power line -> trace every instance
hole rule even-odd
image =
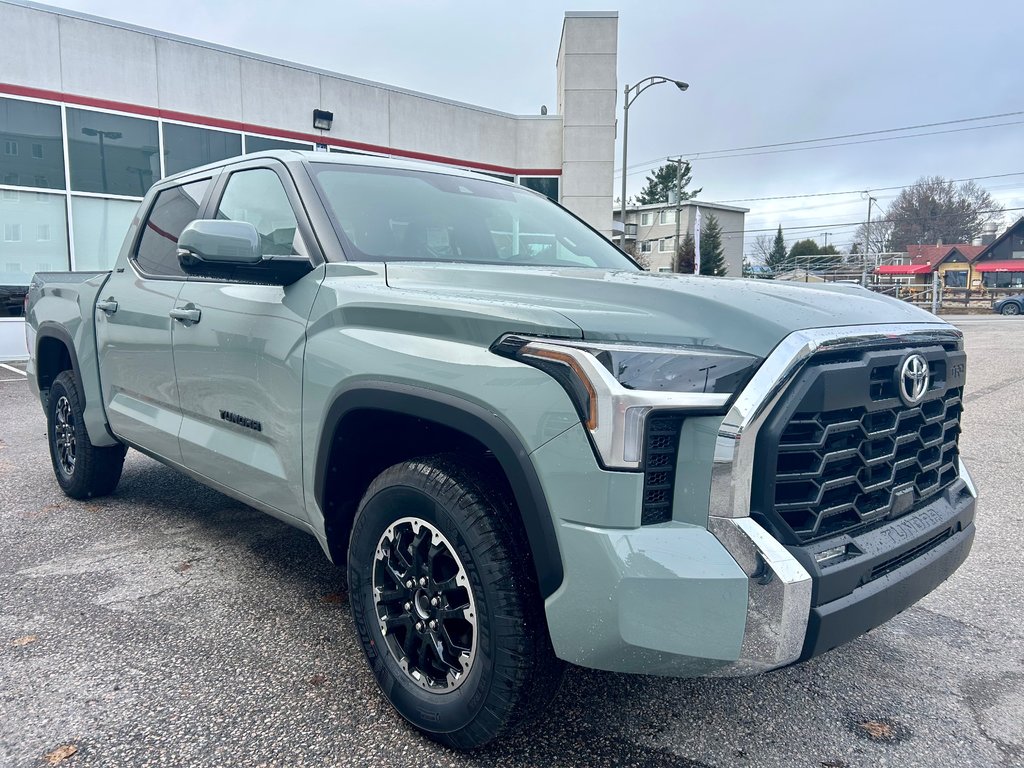
[[[872,130],[832,136],[730,148],[684,153],[691,157],[698,155],[716,155],[810,144],[891,133],[897,133],[913,130],[1012,117],[1024,116],[1024,110],[1018,111],[933,122],[908,126]],[[662,157],[627,166],[627,171],[642,168],[646,169],[654,163],[661,162],[667,158]],[[1013,125],[1021,121],[1015,121],[994,126],[976,126],[965,130],[973,130],[1001,125]],[[893,138],[909,138],[915,136],[925,136],[944,132],[926,132],[910,136]],[[620,168],[615,175],[622,173]],[[845,144],[838,144],[833,146],[841,146]]]

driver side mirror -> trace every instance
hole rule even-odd
[[[240,281],[287,286],[295,282],[313,269],[309,259],[300,255],[263,255],[261,238],[255,227],[249,222],[216,219],[212,220],[194,220],[185,227],[177,241],[177,253],[180,266],[186,274],[221,280]]]

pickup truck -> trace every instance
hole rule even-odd
[[[565,663],[625,673],[689,676],[755,674],[806,660],[855,638],[906,609],[949,577],[967,557],[974,537],[976,491],[958,453],[966,364],[961,333],[925,311],[852,285],[811,285],[645,272],[609,241],[557,204],[521,186],[440,166],[322,153],[274,152],[233,159],[160,180],[146,195],[111,272],[35,274],[27,300],[28,377],[44,408],[55,480],[76,500],[114,492],[129,447],[313,535],[333,562],[345,566],[354,625],[379,688],[399,713],[427,735],[455,748],[475,748],[528,721],[553,696]]]

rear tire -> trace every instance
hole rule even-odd
[[[553,654],[528,547],[516,511],[503,487],[489,471],[447,455],[404,462],[388,468],[373,481],[360,503],[350,539],[348,557],[350,601],[360,640],[381,691],[402,717],[431,738],[456,749],[479,748],[541,712],[556,692],[564,665]]]
[[[1021,307],[1014,302],[1009,302],[1003,306],[1001,310],[1001,314],[1006,315],[1019,315],[1021,312]]]
[[[71,371],[64,371],[56,377],[50,389],[46,407],[49,450],[56,479],[66,495],[76,499],[86,499],[110,494],[116,487],[120,479],[126,450],[126,446],[98,447],[92,445],[85,427],[82,399]]]

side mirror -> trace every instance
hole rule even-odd
[[[186,274],[210,278],[215,280],[238,281],[286,286],[296,282],[314,268],[307,257],[296,255],[263,255],[260,235],[251,223],[238,221],[217,219],[213,220],[194,220],[185,227],[177,241],[179,264]]]
[[[182,232],[177,242],[179,262],[186,272],[202,264],[225,266],[257,264],[262,261],[262,248],[260,238],[254,226],[247,222],[224,220],[195,220],[188,224]]]

